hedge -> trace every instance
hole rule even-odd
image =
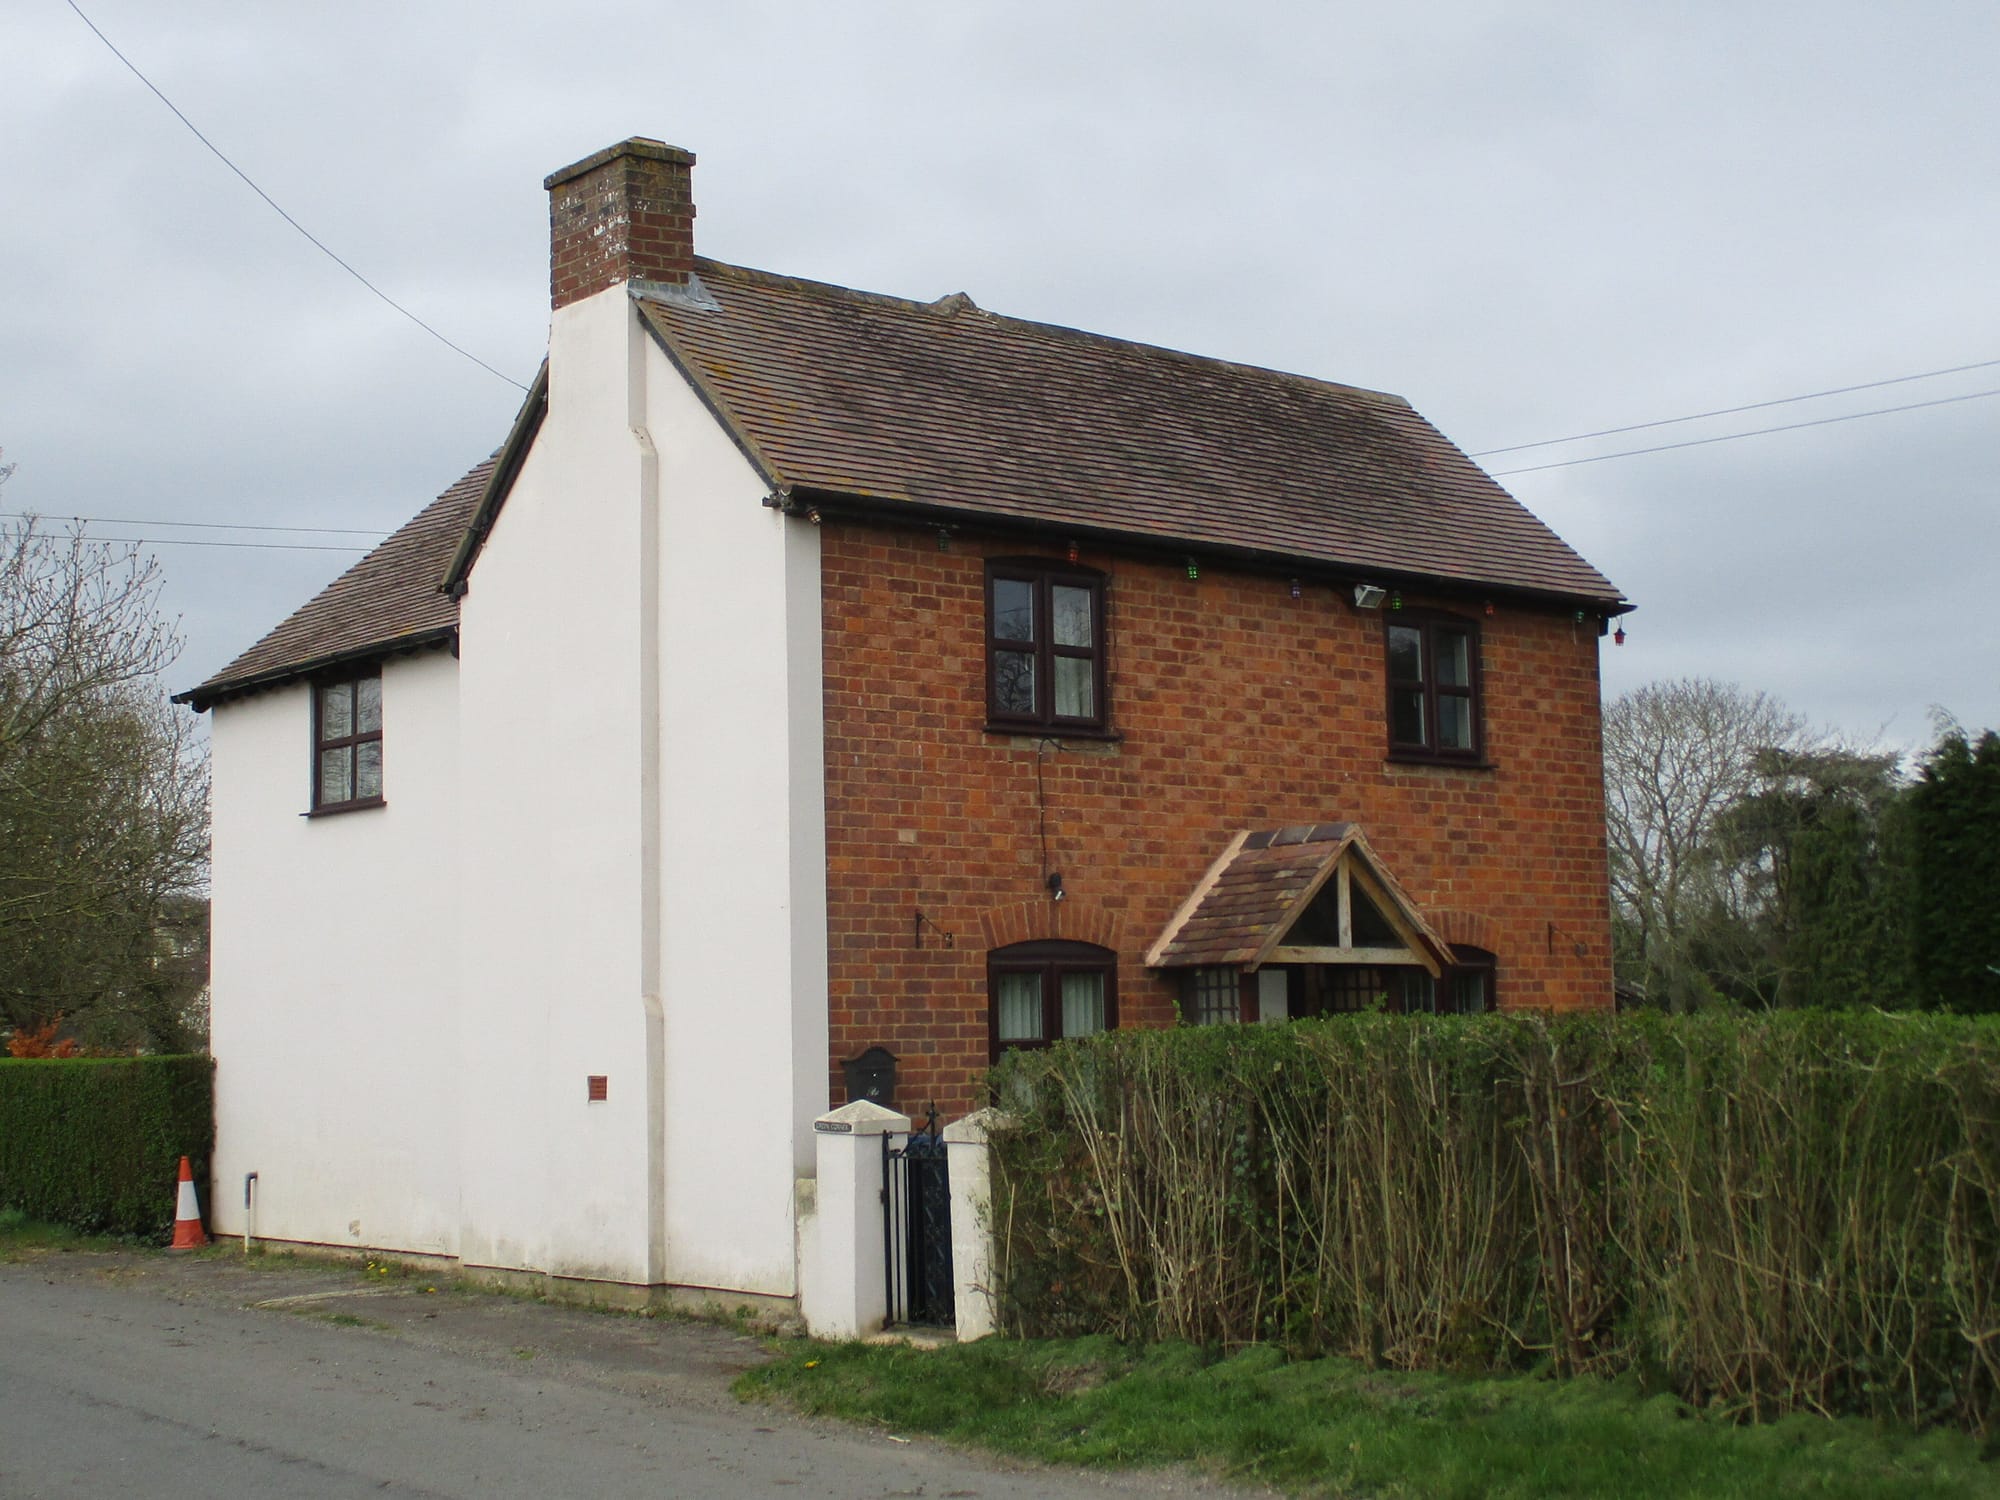
[[[2000,1431],[2000,1026],[1989,1019],[1792,1012],[1751,1016],[1348,1018],[1283,1026],[1124,1032],[1007,1058],[993,1075],[998,1098],[1019,1124],[994,1136],[996,1275],[1004,1325],[1015,1334],[1185,1338],[1215,1346],[1274,1340],[1305,1354],[1340,1353],[1397,1368],[1621,1374],[1745,1416],[1854,1412]]]
[[[166,1238],[173,1227],[178,1158],[189,1156],[196,1182],[205,1184],[213,1140],[213,1062],[204,1055],[105,1059],[0,1059],[0,1206],[84,1232]]]

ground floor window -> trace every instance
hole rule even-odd
[[[1238,969],[1230,967],[1208,967],[1187,970],[1184,988],[1184,1013],[1189,1023],[1200,1025],[1233,1023],[1242,1019],[1242,975]]]
[[[990,1050],[995,1060],[1007,1049],[1045,1047],[1054,1041],[1090,1035],[1117,1027],[1115,953],[1092,944],[1046,939],[995,949],[989,954]]]
[[[1183,983],[1183,1013],[1190,1024],[1225,1024],[1243,1020],[1299,1018],[1383,1010],[1400,1014],[1452,1014],[1479,1013],[1496,1009],[1496,958],[1487,950],[1461,945],[1452,950],[1453,961],[1435,978],[1419,966],[1321,964],[1284,966],[1259,972],[1251,1014],[1245,1008],[1246,987],[1236,969],[1208,968],[1188,970]]]

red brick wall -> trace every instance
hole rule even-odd
[[[1030,737],[985,732],[983,579],[987,556],[1062,555],[1060,549],[955,536],[943,552],[934,535],[829,520],[822,528],[833,1098],[846,1099],[838,1062],[880,1042],[900,1058],[899,1107],[917,1115],[932,1097],[948,1117],[975,1107],[989,1046],[985,957],[990,947],[1041,936],[1080,938],[1116,949],[1121,1025],[1171,1025],[1178,981],[1144,968],[1143,953],[1238,829],[1351,819],[1443,936],[1496,952],[1502,1006],[1570,1008],[1612,1004],[1595,619],[1576,624],[1570,613],[1405,593],[1405,607],[1446,607],[1476,619],[1481,631],[1487,770],[1387,763],[1382,611],[1361,612],[1324,584],[1291,599],[1288,581],[1203,564],[1196,582],[1179,566],[1083,550],[1078,561],[1106,572],[1111,744],[1072,741],[1045,751]],[[1040,761],[1050,867],[1062,871],[1067,898],[1053,904],[1044,888],[1036,765]]]

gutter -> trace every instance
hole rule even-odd
[[[171,696],[170,702],[189,705],[196,713],[204,712],[224,699],[247,695],[339,668],[445,646],[457,653],[458,626],[448,625],[376,642],[239,677],[210,682]]]
[[[1477,593],[1495,598],[1579,609],[1607,620],[1638,608],[1621,596],[1590,594],[1343,563],[1248,547],[1180,540],[1149,532],[1085,525],[1072,527],[1050,519],[1006,516],[915,501],[898,496],[860,494],[798,486],[775,494],[764,503],[793,517],[818,513],[823,519],[858,518],[949,532],[972,532],[1107,544],[1163,560],[1213,560],[1247,566],[1257,571],[1324,584],[1380,583],[1395,587],[1461,594]]]

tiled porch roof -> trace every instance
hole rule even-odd
[[[1434,931],[1367,842],[1360,828],[1347,821],[1239,833],[1206,873],[1146,956],[1151,967],[1235,966],[1251,970],[1266,962],[1345,858],[1357,862],[1394,912],[1384,913],[1406,925],[1438,963],[1451,962],[1450,948]]]

